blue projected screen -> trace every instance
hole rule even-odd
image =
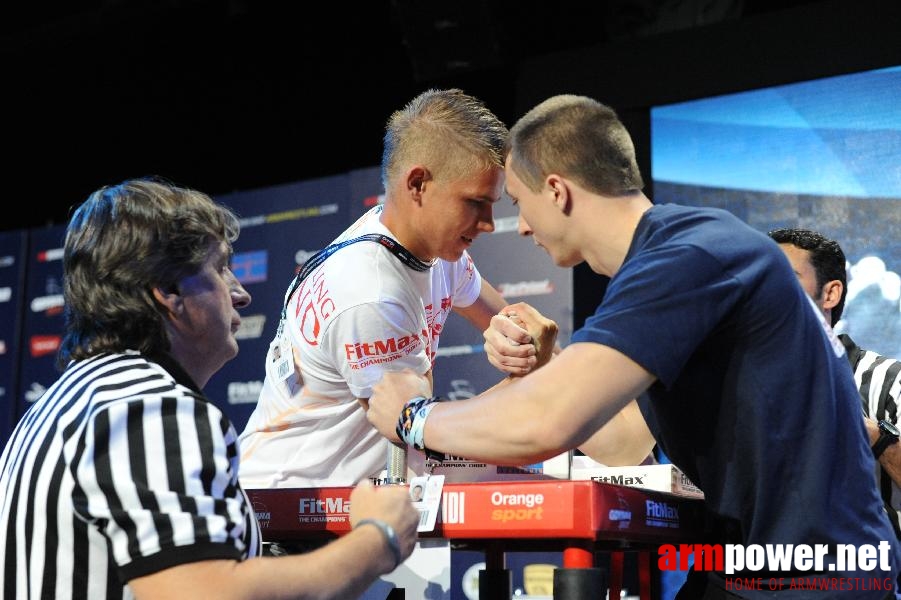
[[[901,245],[896,241],[901,230],[901,67],[894,67],[654,107],[651,111],[651,161],[654,202],[723,207],[763,232],[782,226],[816,230],[840,243],[848,261],[848,290],[845,311],[835,330],[850,334],[859,346],[901,359]]]

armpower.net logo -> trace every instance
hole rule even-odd
[[[658,566],[662,571],[677,570],[717,571],[725,574],[726,590],[763,590],[874,591],[895,589],[890,557],[891,547],[889,541],[880,541],[878,545],[836,544],[833,550],[828,544],[753,544],[749,545],[729,544],[699,544],[661,545],[658,551]]]

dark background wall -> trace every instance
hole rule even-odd
[[[152,172],[216,195],[346,172],[379,163],[383,125],[388,115],[426,87],[459,87],[480,97],[508,124],[537,102],[555,93],[587,93],[617,109],[636,139],[645,178],[650,181],[648,108],[652,105],[901,63],[901,3],[896,0],[746,0],[464,1],[372,0],[352,4],[281,2],[269,0],[71,0],[67,2],[36,1],[5,8],[0,23],[0,63],[3,67],[2,119],[4,216],[0,231],[64,223],[71,207],[100,185]],[[584,268],[576,269],[575,324],[594,307],[600,282]]]

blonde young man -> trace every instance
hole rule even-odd
[[[456,89],[425,91],[389,118],[384,139],[382,178],[385,191],[385,204],[372,209],[335,240],[336,245],[364,236],[369,238],[341,247],[294,282],[286,295],[284,334],[273,340],[266,362],[266,377],[259,401],[241,437],[243,485],[255,488],[349,485],[379,476],[386,466],[389,442],[367,422],[363,406],[383,372],[407,368],[430,379],[440,335],[451,310],[459,313],[481,331],[505,304],[499,293],[480,276],[467,251],[479,235],[494,231],[492,210],[503,191],[503,152],[508,130],[480,101]],[[410,453],[410,467],[421,472],[422,454]]]
[[[570,267],[586,261],[593,271],[611,278],[602,302],[564,350],[534,372],[463,401],[435,402],[428,381],[411,373],[387,373],[370,398],[368,418],[385,435],[419,447],[491,462],[529,464],[583,444],[634,398],[643,397],[638,406],[658,444],[675,465],[703,489],[712,532],[707,542],[778,549],[805,544],[823,550],[823,566],[802,575],[830,589],[817,588],[817,599],[893,598],[900,558],[871,473],[875,467],[860,414],[860,401],[840,343],[800,287],[781,251],[765,236],[724,210],[654,204],[644,195],[631,138],[613,110],[585,96],[555,96],[532,109],[512,128],[506,162],[507,191],[520,210],[520,231],[546,250],[558,266]],[[725,573],[692,571],[679,597],[712,599],[773,597],[771,590],[729,590]],[[837,545],[879,548],[881,562],[872,570],[838,565]],[[525,339],[526,333],[499,315],[486,335],[490,346]],[[537,340],[553,329],[527,304],[510,305]],[[852,593],[829,586],[836,577],[845,582],[879,579],[880,586],[858,586]],[[783,589],[775,598],[809,599],[810,590]],[[488,350],[494,361],[515,367],[508,351]],[[761,572],[744,570],[731,577],[762,577]]]

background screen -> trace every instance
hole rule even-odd
[[[896,242],[901,228],[901,104],[897,100],[897,90],[901,89],[901,66],[653,107],[651,111],[651,160],[654,202],[721,207],[731,211],[753,227],[765,232],[781,226],[816,230],[840,243],[848,261],[848,291],[844,315],[835,330],[849,334],[861,347],[897,358],[901,357],[901,246]]]

